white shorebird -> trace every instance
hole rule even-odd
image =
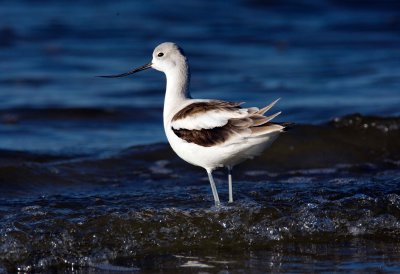
[[[210,183],[216,206],[220,205],[218,194],[212,174],[213,170],[220,167],[228,168],[229,202],[233,202],[231,170],[234,166],[246,160],[257,156],[275,140],[281,132],[285,130],[286,125],[269,122],[281,113],[280,112],[267,116],[263,116],[278,100],[261,109],[256,107],[242,108],[240,103],[228,102],[219,100],[201,99],[192,99],[189,92],[190,72],[187,58],[182,49],[170,41],[159,45],[154,49],[151,62],[145,65],[128,72],[116,75],[102,76],[107,78],[122,77],[150,68],[164,72],[167,80],[163,114],[164,129],[168,140],[173,150],[184,160],[192,164],[206,169]]]

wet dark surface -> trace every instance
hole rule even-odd
[[[0,10],[0,200],[0,273],[29,272],[108,273],[131,272],[245,273],[282,272],[300,273],[309,272],[400,272],[400,91],[400,5],[395,1],[256,1],[203,2],[157,1],[84,1],[77,3],[66,1],[3,1]],[[93,76],[121,72],[148,62],[154,47],[163,41],[175,41],[182,46],[189,57],[192,70],[192,95],[196,98],[213,98],[247,102],[246,106],[262,106],[277,98],[283,98],[274,109],[284,111],[277,120],[295,122],[293,129],[283,135],[259,158],[243,163],[234,170],[234,204],[215,208],[205,171],[181,161],[169,148],[163,133],[162,114],[164,76],[157,72],[145,72],[126,79],[102,79]],[[227,201],[227,174],[219,169],[215,174],[221,199]]]
[[[212,270],[296,271],[302,269],[309,271],[331,271],[333,266],[339,273],[350,270],[369,271],[398,271],[398,245],[400,226],[399,120],[354,115],[336,119],[328,124],[317,126],[300,125],[283,135],[264,155],[237,168],[234,174],[234,195],[236,202],[231,205],[224,203],[220,209],[212,207],[213,202],[205,172],[199,168],[189,166],[181,160],[163,143],[135,147],[105,155],[40,154],[4,150],[1,154],[0,208],[1,226],[0,255],[5,269],[49,269],[53,266],[66,270],[74,267],[86,271],[122,271],[132,271],[191,270],[201,268]],[[222,200],[227,201],[227,175],[221,170],[215,173]]]

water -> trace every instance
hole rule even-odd
[[[17,271],[97,273],[146,272],[328,272],[400,272],[400,266],[400,181],[400,82],[399,78],[400,42],[400,5],[395,1],[284,1],[215,1],[206,4],[202,1],[152,1],[142,2],[121,0],[72,3],[68,1],[2,1],[0,16],[0,273]],[[234,172],[234,204],[215,209],[205,171],[186,164],[173,153],[166,142],[162,126],[162,109],[165,80],[161,73],[148,71],[123,79],[102,79],[93,76],[123,72],[149,62],[153,48],[163,41],[174,41],[181,45],[189,57],[192,74],[191,90],[194,98],[213,98],[247,102],[246,106],[263,106],[277,98],[282,98],[275,109],[284,111],[278,120],[296,122],[294,129],[280,137],[263,156],[240,165]],[[222,170],[215,173],[222,200],[227,201],[227,174]]]

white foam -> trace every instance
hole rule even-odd
[[[205,264],[198,261],[189,261],[184,264],[180,266],[183,267],[187,267],[204,268],[212,268],[215,266]]]

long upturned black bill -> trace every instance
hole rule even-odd
[[[133,74],[137,72],[151,68],[152,64],[153,63],[149,63],[140,67],[125,73],[113,75],[98,76],[100,77],[107,78],[113,78],[124,77]]]

